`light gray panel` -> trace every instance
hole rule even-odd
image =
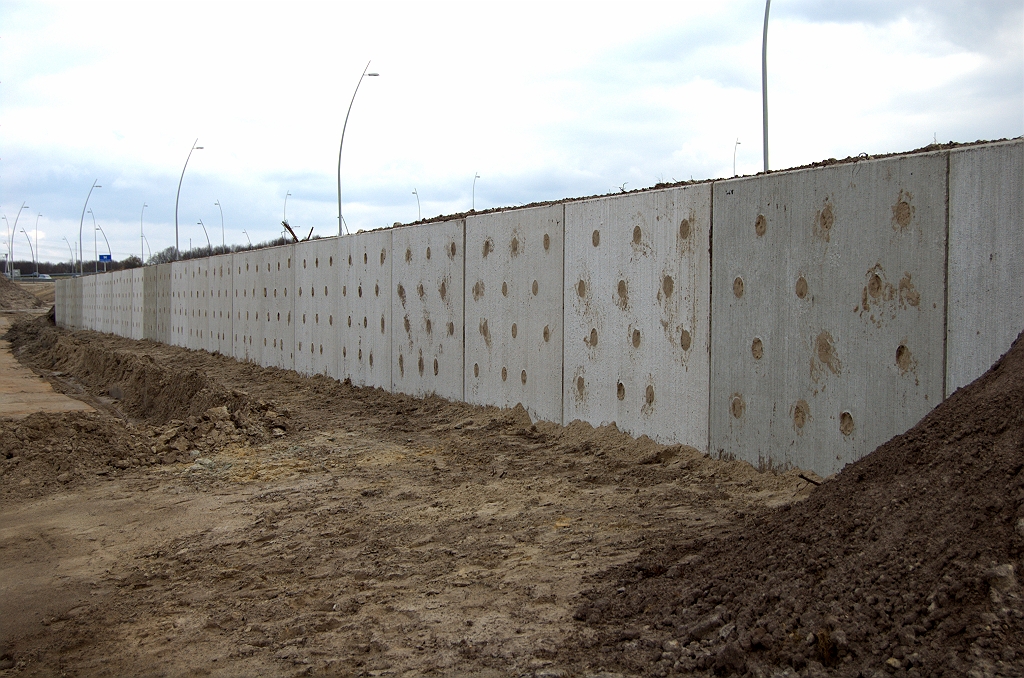
[[[1024,141],[1016,140],[1011,142],[970,148],[950,152],[949,225],[949,302],[947,337],[947,395],[982,375],[1010,346],[1024,327]]]
[[[591,200],[566,205],[565,249],[564,422],[581,419],[595,425],[615,422],[620,429],[635,436],[646,435],[660,442],[676,442],[707,450],[709,382],[709,316],[710,301],[708,247],[710,232],[710,185],[704,185]]]
[[[259,355],[258,361],[262,366],[294,369],[294,326],[292,322],[294,291],[293,244],[260,250],[252,255],[255,262],[255,287],[258,312],[258,321],[253,333]]]
[[[563,226],[564,208],[558,205],[468,217],[466,221],[466,269],[464,295],[466,325],[464,375],[466,400],[472,404],[508,407],[521,403],[534,420],[562,421]]]
[[[97,296],[96,275],[90,275],[81,277],[82,285],[82,329],[93,330],[98,330],[97,313]]]
[[[143,285],[144,289],[143,296],[143,338],[156,341],[160,341],[158,329],[158,323],[160,303],[159,288],[159,267],[151,265],[142,268]]]
[[[227,355],[232,355],[232,345],[233,267],[233,254],[224,254],[209,258],[208,294],[209,298],[208,306],[209,312],[207,350]]]
[[[868,453],[882,443],[912,426],[943,398],[944,281],[947,155],[937,153],[869,161],[720,182],[714,184],[713,303],[711,431],[712,452],[766,467],[802,467],[827,476]]]
[[[340,362],[345,374],[355,385],[380,387],[386,390],[392,390],[392,331],[391,327],[392,305],[392,230],[382,230],[359,233],[342,238],[341,250],[345,260],[342,276],[342,308],[345,321],[342,327],[343,337]]]
[[[392,280],[393,284],[392,319],[393,328],[392,371],[393,391],[418,396],[434,394],[453,400],[464,400],[464,320],[465,220],[451,221],[399,228],[392,230]]]
[[[112,333],[112,308],[113,306],[112,273],[100,273],[95,275],[98,303],[98,321],[97,330],[108,334]]]
[[[130,338],[137,340],[144,339],[145,310],[145,268],[136,268],[130,269],[131,279],[131,331]]]
[[[168,344],[173,344],[174,310],[173,282],[174,272],[172,263],[157,264],[157,297],[158,301],[157,312],[157,333],[154,339]]]
[[[190,308],[189,304],[190,278],[186,275],[188,262],[182,261],[171,262],[171,282],[170,286],[172,305],[170,344],[183,347],[188,347],[189,331],[189,314]]]
[[[233,338],[233,355],[237,360],[259,363],[262,352],[262,337],[259,317],[260,307],[257,296],[257,265],[260,255],[254,251],[235,253],[233,260],[235,271],[233,294],[233,310],[234,314],[232,334]]]
[[[295,369],[302,374],[324,374],[337,377],[337,362],[336,353],[337,339],[336,324],[341,325],[338,312],[342,263],[338,255],[338,237],[306,241],[296,244],[295,249]]]

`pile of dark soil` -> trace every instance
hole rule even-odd
[[[772,675],[782,669],[802,675],[1017,676],[1024,674],[1024,604],[1017,581],[1024,545],[1024,334],[986,374],[948,399],[913,428],[823,483],[806,501],[759,514],[740,532],[718,540],[685,542],[649,551],[636,562],[605,573],[576,609],[578,646],[564,648],[562,660],[582,671],[604,669],[663,676],[703,671],[734,675]]]
[[[6,276],[0,275],[0,309],[20,309],[39,308],[43,303],[37,297],[22,288],[7,278]]]
[[[104,475],[141,464],[149,455],[150,451],[129,424],[97,413],[74,412],[70,413],[36,413],[22,420],[0,420],[0,498],[37,496],[76,484],[84,478],[94,479],[97,474]]]

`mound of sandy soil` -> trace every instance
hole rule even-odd
[[[44,303],[35,296],[4,276],[0,275],[0,309],[21,309],[38,308]]]
[[[1020,676],[1024,671],[1024,606],[1018,581],[1024,542],[1024,334],[982,378],[952,396],[907,433],[897,437],[818,487],[805,502],[766,512],[737,533],[713,540],[685,540],[649,551],[630,565],[610,570],[596,580],[575,613],[579,647],[566,646],[563,657],[580,669],[599,667],[648,675],[689,675],[693,670],[738,675],[777,675],[781,667],[790,675]]]

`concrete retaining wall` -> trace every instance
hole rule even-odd
[[[412,227],[397,228],[392,231],[392,281],[394,288],[392,307],[392,390],[417,396],[436,395],[455,400],[463,400],[464,374],[463,329],[464,317],[465,220],[457,220]],[[382,316],[380,330],[386,329]]]
[[[935,153],[719,182],[714,185],[715,251],[712,316],[711,450],[770,467],[800,466],[829,474],[869,452],[896,433],[907,429],[942,400],[946,189],[947,153]]]
[[[711,221],[711,184],[570,203],[565,207],[565,350],[563,398],[564,421],[582,419],[596,426],[613,422],[634,436],[645,435],[662,442],[679,442],[706,450],[708,437],[709,329],[710,292],[708,247]]]
[[[523,404],[533,419],[562,422],[562,362],[564,205],[558,205],[469,217],[466,221],[464,304],[465,330],[464,391],[466,401],[474,404],[507,407]]]
[[[339,253],[343,262],[341,274],[342,294],[338,318],[345,318],[339,332],[341,349],[339,364],[341,374],[355,385],[392,389],[392,340],[391,325],[393,292],[392,283],[392,231],[363,232],[340,240]]]
[[[1024,142],[1020,140],[583,200],[374,232],[56,282],[57,322],[67,328],[105,331],[233,355],[237,358],[419,396],[431,394],[505,408],[521,402],[534,419],[615,424],[633,435],[680,443],[766,468],[798,466],[829,475],[911,426],[947,395],[984,372],[1024,327]]]
[[[1024,328],[1024,171],[1024,144],[1017,142],[998,144],[950,152],[949,187],[949,235],[947,353],[946,395],[971,382],[987,370]]]

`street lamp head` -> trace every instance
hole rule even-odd
[[[374,72],[372,73],[367,73],[366,75],[370,77],[378,77],[379,75],[379,73]]]

